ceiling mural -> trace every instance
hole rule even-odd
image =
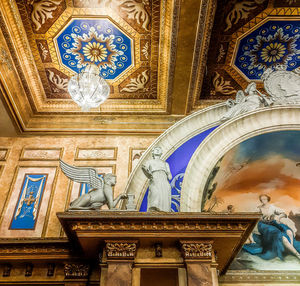
[[[67,89],[67,84],[70,77],[77,73],[89,63],[94,62],[99,67],[101,76],[107,80],[111,87],[110,98],[127,99],[157,99],[158,46],[160,23],[160,1],[156,0],[139,2],[131,0],[113,1],[64,1],[60,0],[24,1],[19,0],[17,3],[39,73],[47,99],[70,99]],[[98,15],[93,15],[96,10]]]
[[[300,25],[299,21],[290,21],[286,20],[284,21],[268,21],[241,39],[238,45],[238,50],[234,62],[235,66],[250,80],[260,80],[261,77],[264,70],[268,68],[279,64],[288,66],[288,70],[292,70],[296,68],[300,65],[300,44],[299,37]]]
[[[298,17],[300,14],[298,1],[276,1],[258,0],[248,1],[235,0],[228,1],[225,7],[219,8],[221,13],[215,12],[221,16],[217,18],[214,25],[207,65],[207,72],[199,102],[206,102],[210,103],[219,101],[234,96],[239,89],[244,89],[250,81],[256,81],[259,89],[263,87],[261,77],[265,69],[272,66],[279,65],[287,65],[289,71],[299,67],[300,63],[300,48],[299,31],[300,27]]]
[[[160,133],[174,122],[178,116],[170,114],[172,81],[174,76],[177,32],[179,20],[180,0],[116,0],[2,0],[0,4],[0,34],[5,40],[0,43],[4,63],[7,67],[0,67],[1,95],[15,120],[20,132],[38,132],[43,129],[52,132],[59,130],[104,130],[114,130],[123,132],[150,129]],[[84,114],[68,94],[68,82],[71,77],[82,70],[89,62],[94,62],[99,68],[99,74],[106,80],[110,87],[109,99],[100,106]],[[12,74],[8,77],[7,68],[10,64]],[[69,118],[74,114],[81,114],[80,118]]]
[[[95,20],[85,19],[72,19],[59,34],[54,40],[61,64],[78,74],[83,66],[90,63],[95,63],[100,70],[100,75],[106,79],[115,79],[126,70],[133,65],[133,58],[132,53],[134,49],[132,40],[109,19],[99,19]]]

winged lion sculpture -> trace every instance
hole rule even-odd
[[[127,194],[121,194],[114,199],[113,194],[112,186],[116,185],[116,176],[112,174],[105,174],[103,179],[98,177],[97,170],[93,168],[89,167],[78,167],[72,166],[60,160],[60,165],[61,169],[66,176],[73,181],[80,183],[85,183],[89,184],[92,188],[86,193],[82,195],[70,203],[69,210],[99,210],[103,205],[107,205],[110,210],[115,209],[118,202],[122,199],[127,199]]]

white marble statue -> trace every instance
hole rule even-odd
[[[259,92],[256,87],[256,83],[251,81],[245,90],[246,96],[242,90],[239,90],[236,95],[236,99],[234,100],[230,99],[226,102],[228,107],[229,107],[228,111],[222,116],[221,120],[224,121],[246,112],[248,112],[264,106],[267,106],[271,104],[270,100],[264,95]]]
[[[150,179],[149,187],[148,202],[148,211],[158,211],[171,212],[171,187],[169,181],[172,177],[168,163],[161,159],[162,153],[162,149],[159,147],[154,147],[152,151],[152,159],[148,161],[145,165],[142,165],[142,169],[147,178]]]
[[[69,210],[99,210],[103,205],[107,205],[111,211],[113,210],[121,199],[126,199],[127,195],[123,194],[119,195],[115,200],[113,197],[113,192],[112,188],[116,183],[116,176],[112,174],[108,174],[104,175],[104,179],[98,177],[97,170],[93,168],[87,167],[78,167],[72,166],[60,160],[60,166],[63,172],[67,177],[73,181],[80,183],[85,183],[89,184],[92,188],[87,193],[82,195],[74,200],[70,204]]]
[[[269,68],[262,74],[262,79],[264,83],[264,87],[267,92],[271,97],[274,105],[293,104],[300,104],[300,77],[299,72],[293,71],[287,71],[285,66],[279,65],[274,68]]]

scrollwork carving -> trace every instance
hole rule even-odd
[[[211,258],[212,256],[212,250],[213,250],[211,242],[181,242],[182,244],[182,253],[184,258],[187,259],[192,259],[207,258]]]
[[[216,93],[220,93],[224,95],[229,95],[233,94],[237,92],[232,86],[230,82],[223,79],[225,78],[223,77],[217,72],[215,72],[215,75],[213,79],[213,83],[214,89],[209,93],[212,95],[216,95]]]
[[[85,278],[88,276],[89,270],[89,265],[85,264],[65,264],[64,267],[65,278],[69,279]]]
[[[227,26],[226,25],[226,29],[223,31],[227,31],[232,28],[233,25],[238,23],[239,21],[243,19],[247,19],[249,17],[250,11],[256,9],[258,5],[263,3],[266,0],[256,0],[254,1],[248,1],[236,2],[234,6],[230,12],[228,14],[225,21]]]
[[[28,4],[32,5],[33,10],[32,11],[31,15],[31,19],[35,26],[35,30],[38,31],[46,21],[47,19],[52,18],[53,18],[52,14],[58,7],[58,6],[61,2],[61,0],[44,0],[38,1],[32,0],[28,0]]]
[[[130,83],[126,85],[127,86],[122,89],[121,88],[121,92],[128,92],[132,93],[140,90],[146,92],[144,91],[148,91],[148,88],[145,87],[147,83],[149,80],[148,72],[149,71],[145,70],[135,78],[130,79]]]
[[[107,241],[106,244],[106,251],[107,257],[111,259],[116,258],[114,259],[126,258],[126,259],[130,258],[134,258],[136,252],[137,246],[137,242],[123,242]]]
[[[49,70],[48,71],[49,75],[48,78],[50,82],[54,85],[53,91],[56,92],[65,91],[65,93],[68,89],[68,79],[66,78],[61,78],[60,75],[56,74],[53,71]]]
[[[142,25],[142,28],[149,32],[148,24],[149,26],[150,21],[150,17],[146,9],[145,10],[145,6],[149,4],[148,0],[143,0],[139,2],[132,0],[121,0],[121,10],[125,11],[127,14],[128,19],[136,20],[135,21],[140,25]]]

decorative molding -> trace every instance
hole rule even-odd
[[[299,271],[267,271],[245,270],[228,270],[225,275],[219,276],[219,282],[224,283],[260,283],[268,282],[279,283],[277,282],[284,283],[297,283],[300,279],[300,275]]]
[[[117,159],[117,155],[118,147],[112,147],[86,148],[82,148],[78,147],[76,150],[75,159],[75,161],[104,161],[115,160]]]
[[[180,241],[181,245],[182,254],[184,259],[208,259],[212,258],[212,253],[213,249],[212,245],[212,241]]]
[[[89,271],[89,265],[85,264],[77,264],[73,263],[71,264],[65,264],[64,267],[65,278],[68,279],[83,279],[88,277]]]
[[[138,241],[111,241],[109,240],[104,242],[106,243],[105,248],[106,254],[108,259],[134,259],[136,253]]]
[[[16,255],[16,254],[20,255],[29,254],[42,254],[40,255],[49,254],[53,255],[56,254],[64,254],[69,253],[69,248],[64,248],[56,246],[55,245],[51,246],[46,245],[46,246],[29,245],[23,246],[25,245],[12,245],[8,246],[0,246],[0,257],[7,254],[12,255]]]
[[[27,260],[35,261],[33,260],[68,259],[70,256],[70,246],[66,239],[61,240],[59,239],[55,240],[51,239],[23,239],[0,239],[0,262],[15,261],[23,260]]]
[[[0,62],[1,64],[5,64],[7,66],[8,70],[12,71],[13,69],[13,65],[11,60],[9,56],[7,51],[2,47],[1,46],[0,55]]]
[[[128,259],[133,259],[133,252],[137,247],[131,243],[137,244],[131,238],[152,242],[150,247],[155,243],[154,238],[159,242],[163,243],[165,246],[172,241],[174,247],[174,242],[182,240],[190,240],[187,242],[209,242],[207,237],[214,238],[213,245],[219,256],[218,263],[219,261],[218,269],[223,273],[242,246],[244,242],[252,231],[260,217],[260,214],[241,213],[229,214],[219,213],[211,214],[195,212],[185,213],[148,212],[122,211],[108,211],[77,211],[58,213],[56,214],[68,238],[72,242],[92,259],[97,259],[99,251],[99,245],[103,245],[110,242],[114,243],[106,249],[108,253],[107,258],[111,261],[116,259],[120,261]],[[91,241],[91,237],[96,238]],[[229,246],[224,248],[224,244]],[[153,253],[154,258],[154,248]]]
[[[207,58],[212,30],[213,26],[214,20],[217,4],[217,0],[208,0],[206,1],[201,1],[201,4],[199,12],[196,41],[195,42],[192,67],[188,93],[187,112],[189,112],[193,109],[197,107],[197,102],[199,99],[206,67]]]
[[[31,148],[23,147],[20,157],[19,161],[57,161],[62,158],[63,152],[63,148]]]
[[[203,231],[232,230],[243,231],[247,229],[248,224],[238,223],[215,223],[217,222],[206,224],[208,223],[200,223],[196,220],[190,221],[184,223],[175,221],[157,222],[159,221],[137,221],[119,224],[112,224],[111,221],[95,222],[80,222],[72,223],[71,228],[74,231],[96,231],[119,230],[123,231],[130,230],[133,232],[145,231],[149,232],[154,231],[174,231],[179,232],[181,231],[192,232],[196,230]]]
[[[9,150],[11,149],[7,148],[0,148],[0,161],[6,161],[8,157],[9,153]]]

